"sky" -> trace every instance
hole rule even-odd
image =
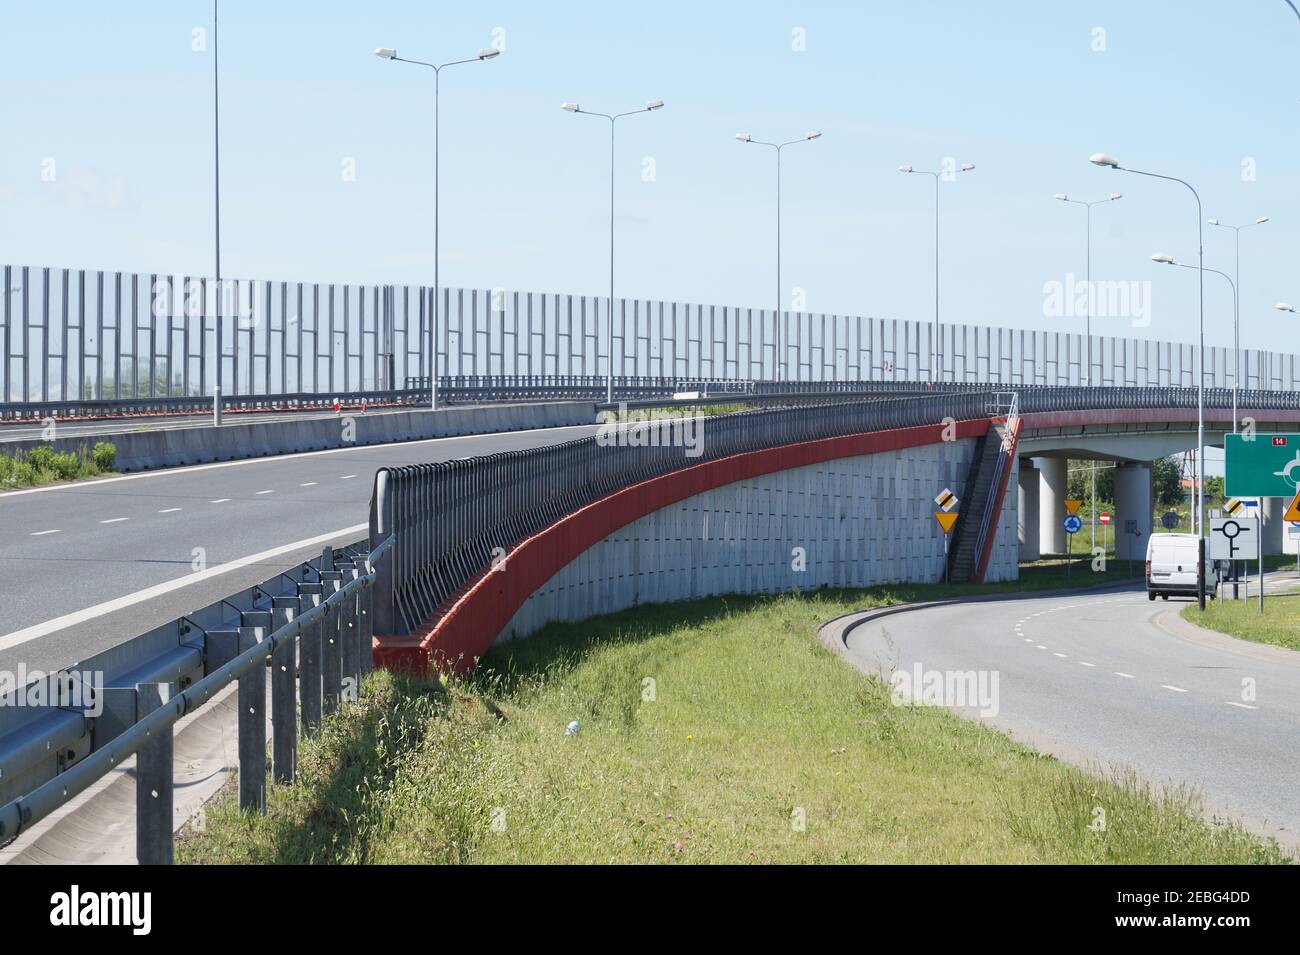
[[[1125,198],[1093,209],[1093,279],[1151,285],[1150,324],[1114,318],[1097,332],[1193,342],[1197,329],[1196,275],[1150,262],[1155,251],[1195,263],[1197,207],[1182,185],[1091,166],[1088,155],[1104,150],[1131,167],[1186,178],[1201,192],[1205,216],[1236,224],[1273,219],[1241,234],[1242,344],[1300,353],[1298,318],[1271,306],[1300,300],[1300,142],[1300,22],[1282,0],[1029,0],[872,2],[416,2],[409,0],[295,3],[223,0],[220,15],[223,274],[233,277],[336,282],[433,284],[433,72],[372,56],[375,46],[395,46],[403,56],[444,63],[496,44],[502,56],[445,69],[441,85],[441,280],[451,286],[604,294],[608,279],[609,129],[602,120],[561,111],[562,101],[616,113],[662,98],[665,110],[620,119],[615,167],[618,295],[768,307],[775,295],[775,172],[772,151],[735,141],[736,131],[783,141],[817,128],[824,137],[786,149],[783,162],[783,295],[803,294],[807,310],[924,320],[934,317],[933,180],[896,171],[971,161],[977,169],[941,183],[942,304],[945,322],[1081,331],[1078,316],[1045,315],[1046,286],[1085,272],[1084,209],[1053,200],[1055,192],[1092,200],[1120,190]],[[7,3],[0,43],[0,263],[205,274],[213,271],[212,44],[210,0],[138,0],[122,5],[75,0],[59,4]],[[1231,343],[1232,298],[1227,282],[1206,277],[1207,343]],[[1205,226],[1206,265],[1233,273],[1233,233]]]

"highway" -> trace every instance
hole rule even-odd
[[[595,433],[595,424],[323,451],[148,472],[0,494],[0,669],[62,667],[261,581],[318,553],[327,544],[342,545],[365,537],[374,473],[382,466],[424,463],[560,443]]]
[[[912,671],[918,661],[924,670],[996,670],[1000,677],[997,715],[981,717],[966,706],[958,712],[1001,728],[1039,750],[1084,766],[1130,768],[1152,783],[1186,784],[1200,791],[1210,811],[1228,814],[1291,845],[1300,843],[1300,764],[1294,754],[1300,723],[1300,653],[1236,640],[1188,626],[1177,614],[1186,604],[1176,601],[1150,603],[1142,590],[940,605],[887,615],[848,631],[846,645],[856,665],[868,672]],[[1243,695],[1244,680],[1254,680],[1255,696]]]

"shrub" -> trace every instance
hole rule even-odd
[[[96,468],[101,471],[106,472],[114,470],[116,453],[115,445],[109,442],[99,442],[94,445],[92,452],[92,459]]]
[[[52,471],[52,463],[55,453],[52,445],[37,445],[30,450],[27,455],[28,461],[38,471]]]

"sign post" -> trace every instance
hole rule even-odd
[[[1068,510],[1073,502],[1075,506],[1064,519],[1063,525],[1071,543],[1067,557],[1067,581],[1070,576],[1072,561],[1072,546],[1073,536],[1082,529],[1082,521],[1075,512],[1078,508],[1079,501],[1072,502],[1067,499],[1066,504]]]

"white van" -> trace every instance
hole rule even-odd
[[[1155,533],[1149,537],[1146,556],[1145,572],[1148,597],[1152,602],[1159,596],[1167,600],[1170,595],[1196,596],[1197,579],[1198,535],[1185,533]],[[1213,597],[1217,581],[1217,570],[1214,563],[1209,561],[1207,552],[1207,561],[1205,586],[1207,596]]]

